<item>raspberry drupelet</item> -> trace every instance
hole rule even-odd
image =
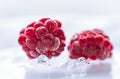
[[[61,30],[62,25],[60,21],[56,20],[53,20],[49,18],[43,18],[39,20],[40,21],[29,23],[31,24],[27,25],[28,26],[20,31],[20,35],[18,39],[18,43],[22,46],[22,48],[25,52],[27,56],[31,59],[34,59],[40,56],[41,54],[47,56],[49,58],[53,57],[58,56],[60,55],[63,50],[64,52],[64,47],[66,46],[65,41],[66,37],[65,39],[65,35],[62,29]]]
[[[112,55],[113,46],[112,45],[110,42],[109,38],[102,30],[96,29],[92,29],[94,30],[89,30],[83,31],[83,32],[79,34],[75,34],[72,38],[68,46],[68,51],[70,52],[70,56],[68,56],[72,59],[77,59],[81,57],[85,57],[86,59],[90,58],[88,59],[97,60],[95,59],[103,60],[107,58],[110,58]]]

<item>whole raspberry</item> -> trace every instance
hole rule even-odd
[[[21,30],[19,34],[20,34],[19,39],[18,37],[18,42],[22,47],[22,48],[26,53],[27,56],[31,59],[33,59],[39,57],[39,55],[43,54],[44,55],[48,57],[49,58],[50,58],[54,56],[58,56],[60,55],[63,50],[64,52],[65,42],[65,36],[63,30],[61,29],[62,25],[60,21],[56,20],[53,20],[49,18],[43,18],[41,19],[37,22],[33,22],[27,25],[27,27]]]
[[[70,58],[75,59],[82,57],[85,57],[86,59],[88,58],[94,60],[98,59],[103,60],[107,58],[110,58],[112,55],[112,51],[113,47],[109,40],[109,38],[106,34],[105,35],[103,31],[98,29],[93,29],[95,30],[89,30],[83,31],[83,32],[79,34],[75,34],[71,40],[69,45],[68,46],[68,50],[70,53]]]

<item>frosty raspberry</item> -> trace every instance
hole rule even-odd
[[[19,34],[20,34],[19,39],[18,37],[18,42],[22,47],[22,48],[26,53],[27,56],[31,59],[37,58],[38,57],[42,54],[48,57],[49,58],[53,57],[58,56],[60,55],[63,50],[64,52],[65,42],[65,35],[62,29],[61,28],[62,25],[60,21],[56,20],[53,20],[49,18],[43,18],[39,20],[40,21],[29,23],[31,24],[28,24],[26,28],[22,29]]]
[[[107,58],[110,58],[112,55],[112,51],[113,47],[111,43],[110,42],[109,38],[106,34],[105,35],[103,31],[98,29],[93,29],[95,30],[89,30],[83,31],[83,32],[79,34],[75,34],[71,40],[69,46],[68,44],[68,49],[70,53],[70,58],[75,59],[82,57],[85,57],[86,59],[89,58],[93,60],[94,60],[98,59],[103,60]]]

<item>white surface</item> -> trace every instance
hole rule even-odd
[[[34,66],[31,66],[34,67],[35,68],[29,68],[31,67],[28,63],[29,62],[28,60],[22,51],[18,48],[12,48],[14,49],[3,50],[5,51],[0,51],[1,52],[0,55],[1,56],[0,61],[0,79],[48,79],[49,76],[50,78],[51,79],[64,79],[65,75],[62,73],[61,73],[59,69],[53,69],[49,68],[46,66],[41,65],[37,64],[35,66],[35,62],[34,61]],[[90,68],[88,72],[87,76],[79,78],[82,79],[120,79],[120,74],[119,76],[120,70],[120,57],[119,59],[120,54],[116,53],[115,52],[111,63],[110,64],[109,60],[104,63],[100,64],[96,64],[94,63]],[[77,76],[76,78],[78,79]],[[26,65],[28,64],[28,66]]]

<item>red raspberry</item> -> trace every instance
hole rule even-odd
[[[65,36],[63,30],[61,28],[62,25],[60,21],[56,20],[53,20],[49,18],[43,18],[41,19],[37,22],[33,22],[28,25],[27,26],[27,27],[21,30],[19,34],[20,34],[19,38],[18,39],[19,44],[21,45],[23,50],[25,51],[27,56],[31,59],[33,59],[39,57],[39,55],[43,54],[44,55],[48,57],[49,58],[53,57],[58,56],[60,55],[63,50],[64,52],[65,42]]]
[[[23,45],[22,44],[22,48],[25,52],[29,52],[31,50],[25,45],[27,44]]]
[[[20,32],[19,34],[24,34],[25,30],[25,28],[23,28]]]
[[[43,26],[44,26],[42,22],[36,22],[33,27],[36,28]]]
[[[44,23],[46,22],[44,21],[46,21],[51,18],[43,18],[38,21]]]
[[[64,35],[63,29],[62,31],[60,28],[58,28],[53,31],[53,35],[58,37],[59,39],[64,40],[66,39]]]
[[[21,45],[24,45],[26,41],[26,36],[23,34],[21,34],[18,39],[18,43]]]
[[[40,55],[36,50],[32,50],[28,52],[26,52],[26,55],[31,59],[33,59],[39,56]]]
[[[29,24],[28,23],[27,27],[33,27],[33,25],[37,22],[33,22]]]
[[[83,32],[79,34],[75,34],[71,40],[69,46],[68,44],[68,49],[70,53],[70,58],[75,59],[82,57],[85,57],[86,59],[89,58],[93,60],[94,60],[98,59],[103,60],[107,58],[110,58],[112,55],[112,51],[113,47],[109,40],[109,37],[105,34],[104,33],[104,32],[98,29],[93,29],[95,30],[91,30],[83,31]]]
[[[65,42],[62,40],[60,40],[60,46],[56,51],[56,52],[61,53],[63,50],[64,52],[64,47],[66,46]]]
[[[37,40],[36,38],[27,38],[26,40],[26,44],[29,49],[35,49],[36,46],[38,41]]]
[[[55,20],[57,23],[57,27],[60,28],[61,28],[62,25],[60,21],[56,20]]]
[[[54,38],[53,34],[48,34],[46,35],[41,38],[42,42],[45,46],[45,47],[50,48],[52,45],[53,47]]]
[[[42,26],[40,27],[38,27],[35,32],[35,34],[38,39],[47,34],[48,33],[48,29],[46,27]]]
[[[26,36],[31,38],[35,36],[35,28],[33,27],[29,27],[25,29],[25,34]]]
[[[49,20],[45,21],[45,26],[48,28],[49,32],[53,32],[58,26],[56,21],[55,20],[47,19]]]

